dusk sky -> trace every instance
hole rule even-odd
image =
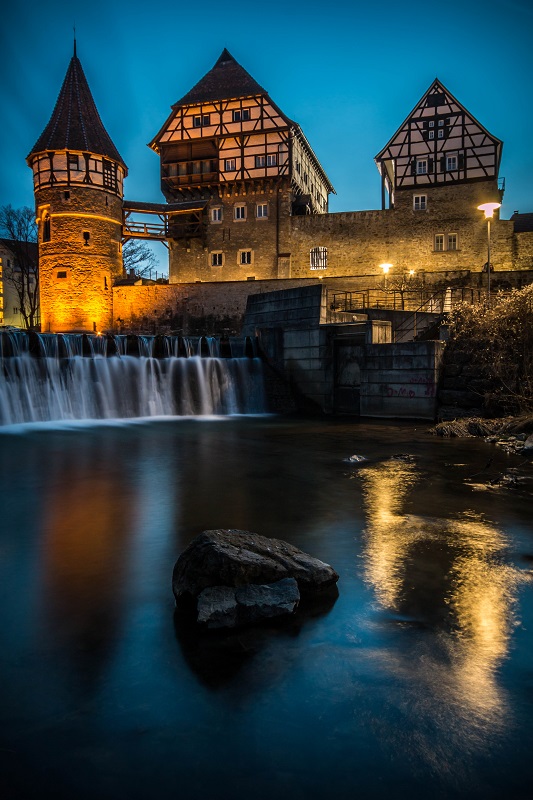
[[[230,6],[209,0],[155,6],[135,0],[35,3],[30,1],[4,10],[1,29],[2,75],[0,86],[2,168],[0,204],[33,205],[31,173],[24,159],[49,120],[73,51],[73,29],[76,25],[77,50],[102,120],[129,169],[124,195],[130,200],[161,201],[158,157],[146,146],[167,118],[171,106],[211,68],[225,46],[291,119],[299,122],[337,192],[330,202],[331,212],[380,208],[380,178],[373,160],[436,77],[493,134],[504,141],[501,175],[507,180],[502,217],[507,218],[516,210],[533,212],[530,184],[533,177],[533,112],[531,82],[533,71],[533,6],[530,0],[510,0],[506,3],[450,0],[446,4],[383,2],[310,2],[293,4],[276,0],[263,4],[234,0]]]

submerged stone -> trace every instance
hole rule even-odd
[[[292,578],[286,578],[274,583],[261,585],[253,584],[238,587],[218,586],[206,588],[199,594],[197,602],[197,622],[207,624],[207,628],[231,628],[243,625],[256,623],[262,620],[276,617],[292,613],[298,604],[300,597],[297,582]]]
[[[249,584],[271,584],[286,578],[294,578],[302,594],[319,591],[335,584],[339,576],[331,566],[305,553],[287,542],[277,539],[270,539],[249,531],[217,529],[204,532],[195,538],[179,558],[174,568],[172,586],[176,602],[187,595],[196,598],[205,589],[216,586],[240,587]]]

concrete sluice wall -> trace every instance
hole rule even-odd
[[[34,422],[111,419],[129,419],[143,417],[236,415],[264,413],[266,409],[262,362],[253,354],[253,340],[226,342],[205,337],[183,340],[179,337],[100,337],[83,334],[40,334],[3,331],[0,337],[0,426]]]

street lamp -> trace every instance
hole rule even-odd
[[[489,202],[481,204],[477,208],[479,210],[484,212],[485,219],[487,220],[487,249],[488,253],[487,262],[487,304],[490,309],[491,298],[490,283],[491,261],[491,248],[490,231],[491,227],[490,223],[494,216],[494,211],[501,207],[501,203],[495,202]]]
[[[384,287],[386,290],[387,282],[387,276],[389,272],[389,270],[394,266],[390,263],[383,263],[379,265],[382,270],[383,270],[384,278]]]

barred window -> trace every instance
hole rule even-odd
[[[310,269],[314,270],[325,269],[327,268],[327,248],[318,246],[310,249]]]

